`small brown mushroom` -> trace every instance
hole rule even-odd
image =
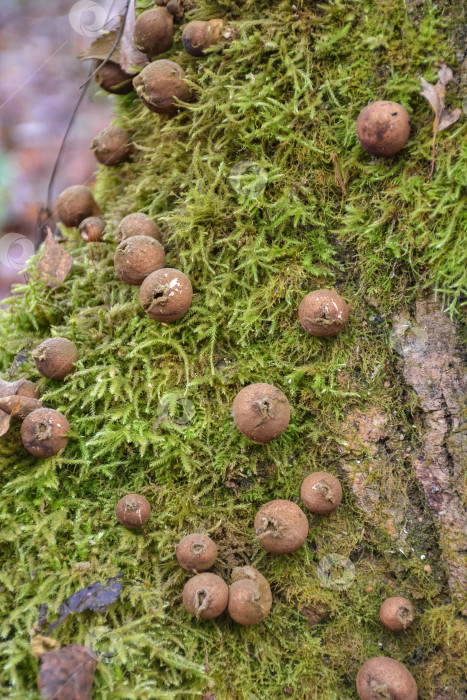
[[[301,488],[301,499],[307,508],[314,513],[323,514],[327,514],[335,510],[340,504],[342,500],[342,489],[338,480],[332,475],[326,472],[316,472],[307,476],[303,482]]]
[[[413,677],[406,667],[394,659],[386,657],[374,657],[365,662],[358,672],[356,680],[357,692],[361,700],[417,700],[418,694],[416,683]]]
[[[105,230],[105,222],[103,218],[94,216],[84,219],[79,226],[79,231],[82,239],[87,242],[97,242],[102,240]]]
[[[70,429],[70,424],[63,414],[55,410],[47,408],[40,408],[29,413],[24,420],[21,427],[21,436],[24,447],[35,457],[48,457],[56,455],[64,449],[68,442],[67,434]]]
[[[81,222],[87,217],[96,216],[100,214],[99,208],[95,201],[91,191],[88,187],[81,185],[67,187],[59,196],[56,203],[57,213],[60,220],[68,227],[78,227]]]
[[[176,556],[180,566],[186,570],[197,573],[209,569],[215,563],[217,556],[217,547],[214,541],[206,535],[198,533],[193,533],[182,538],[176,547]]]
[[[140,301],[143,308],[150,317],[164,323],[169,323],[181,319],[187,312],[191,305],[193,294],[191,283],[187,276],[180,271],[172,268],[163,268],[152,273],[145,279],[140,288]]]
[[[163,267],[165,262],[165,254],[164,249],[160,243],[152,237],[138,235],[128,238],[122,241],[116,249],[114,260],[115,269],[120,279],[124,282],[131,285],[140,285],[150,273]]]
[[[252,440],[259,443],[266,443],[280,436],[288,427],[290,420],[290,408],[288,400],[284,393],[271,384],[263,383],[255,383],[244,387],[236,396],[233,403],[233,416],[235,424],[242,433]]]
[[[408,599],[401,597],[390,597],[383,602],[379,612],[382,623],[389,629],[393,631],[401,631],[406,629],[412,624],[414,617],[414,609],[411,603]]]
[[[277,554],[289,554],[300,548],[306,540],[309,530],[307,518],[299,506],[290,501],[279,499],[264,504],[259,510],[255,518],[254,527],[260,545],[268,551]]]
[[[214,19],[209,21],[193,21],[188,23],[185,27],[182,34],[182,42],[185,51],[192,56],[199,57],[203,55],[206,49],[217,44],[222,37],[224,23],[222,19]]]
[[[151,58],[166,52],[172,47],[174,38],[173,23],[173,18],[171,13],[164,7],[150,9],[140,14],[136,21],[134,31],[133,37],[136,48]]]
[[[238,624],[249,625],[258,624],[269,614],[272,603],[272,596],[270,587],[264,576],[254,568],[249,566],[235,567],[232,572],[232,583],[230,587],[228,609],[229,614]]]
[[[161,59],[148,64],[134,79],[133,84],[140,99],[151,111],[161,114],[174,115],[179,107],[178,101],[187,102],[191,99],[191,91],[185,80],[185,73],[177,63],[166,59]]]
[[[121,95],[130,93],[133,89],[133,84],[132,82],[133,76],[124,72],[120,65],[112,61],[105,61],[107,62],[101,66],[95,76],[95,80],[103,90],[112,94]],[[96,66],[102,61],[97,61]]]
[[[74,370],[74,366],[79,358],[78,350],[75,344],[66,338],[60,337],[53,337],[45,340],[31,353],[34,360],[37,370],[44,376],[48,378],[62,380]]]
[[[109,126],[96,135],[91,144],[91,148],[98,162],[107,166],[115,166],[127,161],[131,153],[131,146],[129,133],[125,129],[115,126]]]
[[[323,289],[319,289],[306,295],[300,304],[298,313],[300,322],[305,331],[312,335],[320,337],[333,336],[340,332],[347,322],[348,318],[348,307],[345,301],[333,290]]]
[[[118,501],[116,508],[116,516],[119,523],[130,529],[137,529],[145,526],[149,520],[151,512],[151,507],[146,498],[138,494],[127,494]]]
[[[183,590],[183,602],[185,607],[190,614],[200,619],[210,619],[220,616],[227,606],[229,594],[229,589],[223,578],[211,573],[203,573],[195,576],[186,583]]]
[[[139,235],[148,236],[157,240],[162,244],[162,234],[156,223],[146,214],[137,212],[127,215],[121,220],[114,233],[114,240],[121,241],[131,237]]]
[[[407,142],[410,134],[410,117],[404,107],[398,103],[389,101],[377,101],[368,105],[360,112],[356,124],[357,136],[361,146],[366,152],[378,157],[392,156],[403,148]]]

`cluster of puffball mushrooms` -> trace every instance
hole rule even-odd
[[[215,542],[206,534],[194,533],[183,537],[176,547],[176,557],[182,568],[193,574],[183,588],[183,602],[188,612],[199,619],[216,618],[226,610],[234,621],[243,625],[258,624],[268,615],[272,604],[271,588],[263,575],[251,566],[234,567],[230,586],[218,575],[207,571],[215,564],[218,552]],[[193,291],[189,278],[179,270],[165,267],[165,255],[160,228],[144,213],[133,213],[124,217],[114,232],[117,245],[114,261],[116,273],[123,283],[140,287],[140,302],[147,315],[162,323],[172,323],[182,318],[192,305]],[[173,117],[181,104],[193,98],[184,73],[177,63],[164,59],[150,62],[136,75],[129,75],[115,62],[108,60],[97,70],[96,80],[105,91],[124,95],[134,89],[142,103],[153,112]],[[70,424],[61,413],[42,406],[33,383],[24,380],[13,396],[1,399],[0,407],[23,420],[21,434],[24,447],[36,457],[51,457],[66,448]],[[277,388],[265,382],[245,386],[233,401],[233,419],[239,431],[255,443],[266,443],[280,436],[290,424],[290,407],[286,396]],[[404,147],[410,135],[410,118],[404,107],[395,102],[377,101],[364,108],[357,119],[356,128],[359,143],[366,152],[377,157],[392,156]],[[305,543],[309,529],[307,516],[295,502],[279,499],[264,504],[255,515],[254,528],[259,544],[268,552],[278,555],[291,554]],[[361,699],[394,698],[398,700],[417,700],[417,690],[414,678],[402,664],[391,658],[377,657],[367,661],[356,676],[357,690]],[[151,60],[170,49],[174,41],[174,24],[182,20],[186,0],[156,0],[157,8],[145,11],[137,19],[134,32],[134,45]],[[306,294],[298,309],[299,322],[307,333],[319,337],[335,336],[348,322],[348,305],[334,290],[321,289]],[[80,185],[67,188],[59,197],[56,206],[59,219],[68,227],[78,227],[83,240],[90,243],[101,242],[105,233],[105,222],[90,189]],[[39,373],[48,378],[62,380],[73,371],[78,358],[77,346],[65,337],[48,338],[32,352]],[[311,513],[323,515],[333,512],[342,501],[342,487],[334,476],[324,471],[308,474],[301,486],[300,499]],[[188,22],[182,33],[183,47],[188,54],[199,58],[209,48],[235,35],[220,19]],[[127,161],[133,153],[130,136],[124,128],[110,126],[93,139],[91,148],[100,164],[112,167]],[[144,528],[150,519],[151,505],[140,494],[127,494],[117,503],[116,516],[120,523],[130,529]],[[380,607],[380,621],[389,629],[396,632],[407,629],[413,621],[414,609],[406,598],[390,597]]]

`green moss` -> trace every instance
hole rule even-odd
[[[421,700],[428,700],[447,683],[462,694],[466,635],[455,604],[447,602],[446,576],[438,556],[436,524],[413,525],[403,554],[384,528],[384,509],[368,514],[358,506],[343,473],[342,421],[351,410],[374,405],[392,418],[391,440],[404,433],[400,451],[418,439],[412,404],[405,404],[398,365],[389,343],[390,315],[411,303],[423,289],[434,286],[455,315],[465,292],[466,163],[465,119],[438,136],[435,177],[429,182],[432,113],[419,94],[419,75],[435,81],[437,59],[459,69],[449,38],[448,21],[428,2],[418,28],[411,23],[402,0],[298,3],[298,20],[287,2],[198,1],[193,18],[224,16],[239,29],[238,40],[200,61],[182,53],[178,41],[173,52],[192,82],[198,99],[170,121],[152,115],[131,95],[116,99],[117,123],[131,130],[138,154],[130,164],[100,170],[96,193],[111,229],[130,211],[146,211],[164,227],[168,265],[182,269],[193,281],[195,296],[191,310],[181,321],[166,328],[151,321],[139,307],[138,290],[123,285],[113,272],[113,240],[87,247],[71,230],[66,245],[75,259],[68,280],[55,290],[46,289],[32,268],[28,285],[17,287],[2,318],[1,365],[4,376],[17,352],[35,345],[52,333],[70,337],[81,350],[77,372],[64,383],[40,379],[30,359],[14,374],[38,380],[45,403],[67,414],[73,436],[62,457],[36,461],[21,449],[18,425],[0,442],[2,551],[8,564],[0,575],[2,690],[10,698],[34,697],[36,666],[27,637],[45,601],[52,615],[68,595],[91,582],[124,572],[122,599],[105,614],[87,613],[70,617],[54,634],[61,643],[113,644],[116,654],[97,667],[95,698],[110,699],[197,697],[211,689],[219,700],[281,698],[288,687],[295,698],[354,700],[356,671],[368,656],[387,654],[405,663],[417,679]],[[266,575],[275,593],[272,613],[259,628],[243,629],[226,619],[204,623],[191,620],[180,603],[186,575],[177,565],[172,546],[186,533],[200,529],[210,532],[221,552],[215,571],[228,577],[232,565],[250,562]],[[273,557],[259,548],[253,535],[253,516],[261,504],[275,497],[297,499],[302,478],[313,469],[328,469],[344,481],[344,503],[330,518],[311,517],[310,544],[289,557]],[[233,427],[231,401],[242,385],[266,380],[285,391],[293,408],[291,426],[279,440],[264,446],[252,445]],[[359,149],[354,130],[355,117],[369,100],[399,100],[412,114],[412,139],[401,155],[379,162]],[[348,330],[333,339],[306,338],[297,321],[297,306],[307,290],[332,285],[353,305]],[[401,635],[388,634],[379,624],[378,611],[383,597],[397,593],[414,599],[418,614],[414,628]],[[115,522],[114,507],[121,494],[140,491],[154,506],[146,536],[124,530]],[[411,469],[396,451],[397,459],[375,459],[373,476],[424,507]],[[356,568],[356,581],[344,592],[322,587],[316,571],[320,559],[333,552],[352,559]],[[265,170],[268,184],[255,198],[235,191],[228,180],[234,166],[245,159]],[[186,425],[160,420],[160,401],[174,392],[192,403],[195,415]],[[301,608],[328,611],[321,621],[310,628]],[[454,84],[448,101],[459,103]],[[92,565],[83,572],[74,565],[86,561]]]

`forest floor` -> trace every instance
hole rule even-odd
[[[93,697],[105,700],[204,698],[251,700],[288,697],[311,700],[357,700],[354,677],[367,658],[386,655],[401,661],[416,678],[420,700],[460,700],[467,695],[465,495],[462,456],[466,441],[462,307],[466,291],[467,127],[465,116],[437,137],[435,171],[430,180],[433,112],[420,94],[420,76],[435,84],[441,60],[454,70],[445,104],[458,108],[467,90],[466,54],[460,42],[461,4],[394,0],[330,0],[322,3],[249,0],[199,0],[193,18],[223,17],[238,30],[238,39],[199,60],[182,53],[179,37],[167,56],[183,65],[196,97],[172,119],[151,115],[133,94],[115,99],[116,124],[130,130],[136,151],[131,162],[99,171],[95,194],[107,220],[106,242],[86,246],[75,230],[64,231],[73,266],[65,283],[48,289],[31,263],[28,284],[17,286],[0,321],[1,375],[10,380],[25,376],[37,382],[45,404],[65,413],[72,427],[69,445],[59,457],[36,460],[22,449],[17,424],[0,441],[2,571],[0,578],[1,687],[4,698],[33,698],[38,664],[28,638],[45,602],[52,620],[66,597],[90,584],[123,573],[121,598],[104,613],[71,614],[53,635],[61,644],[111,645],[97,667]],[[231,567],[248,563],[260,569],[274,592],[272,612],[261,625],[244,629],[227,618],[196,622],[182,607],[181,592],[188,575],[177,565],[173,545],[193,530],[206,532],[218,543],[219,557],[213,571],[229,579]],[[192,308],[182,320],[164,328],[147,317],[139,304],[138,289],[124,285],[115,275],[113,230],[122,216],[140,210],[154,217],[163,230],[167,264],[188,274],[195,290]],[[304,476],[319,469],[331,472],[343,483],[343,504],[330,516],[309,515],[310,533],[306,545],[290,556],[272,556],[259,547],[252,524],[260,505],[277,497],[298,501]],[[231,402],[243,385],[269,381],[287,394],[292,410],[291,426],[279,439],[265,445],[253,445],[234,428]],[[361,151],[354,130],[360,109],[377,98],[401,102],[412,117],[411,138],[402,153],[380,161]],[[305,293],[321,287],[333,287],[350,305],[350,322],[343,333],[325,340],[307,335],[298,323],[297,308]],[[72,338],[81,352],[76,372],[62,383],[41,379],[30,356],[31,349],[51,334]],[[143,494],[153,507],[145,533],[126,531],[115,521],[115,501],[133,491]],[[417,612],[413,626],[402,634],[389,633],[378,620],[381,601],[392,594],[410,598]],[[160,410],[169,397],[181,413],[160,421]],[[245,160],[250,176],[232,186],[232,175]],[[335,554],[351,574],[343,585]]]

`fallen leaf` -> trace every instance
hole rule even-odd
[[[38,676],[37,682],[41,697],[50,700],[91,700],[91,694],[95,671],[97,664],[97,657],[90,647],[73,644],[41,655],[41,666]]]
[[[43,629],[44,622],[49,625],[47,632],[50,633],[60,625],[68,616],[71,612],[82,612],[85,610],[91,610],[101,612],[105,612],[108,606],[114,603],[120,595],[123,583],[121,579],[123,575],[120,573],[115,577],[108,579],[104,585],[99,582],[91,584],[83,589],[73,594],[62,603],[59,608],[59,618],[54,622],[50,624],[45,618],[43,609],[41,609],[42,615],[41,629]]]
[[[133,34],[136,20],[135,7],[135,0],[129,0],[129,5],[126,17],[124,29],[120,41],[120,65],[124,72],[132,75],[135,71],[135,67],[143,67],[149,63],[148,57],[136,48],[133,41]]]
[[[101,61],[110,60],[113,62],[120,64],[120,48],[118,44],[113,52],[111,51],[119,32],[119,27],[95,39],[90,46],[85,49],[77,58],[81,61],[93,59]],[[108,56],[112,52],[111,57]]]
[[[40,276],[46,283],[50,287],[55,287],[65,280],[71,268],[73,261],[72,257],[65,248],[55,241],[51,230],[48,228],[44,250],[37,264],[37,269]]]
[[[10,425],[11,420],[11,416],[3,411],[0,411],[0,437],[4,435],[8,432]]]
[[[435,116],[433,126],[432,159],[430,176],[430,180],[434,170],[436,134],[454,124],[460,117],[462,113],[462,109],[449,110],[445,109],[444,104],[445,104],[446,86],[453,78],[452,70],[444,63],[442,63],[438,74],[438,82],[433,85],[421,77],[421,81],[423,89],[420,93],[428,102],[434,111]]]

